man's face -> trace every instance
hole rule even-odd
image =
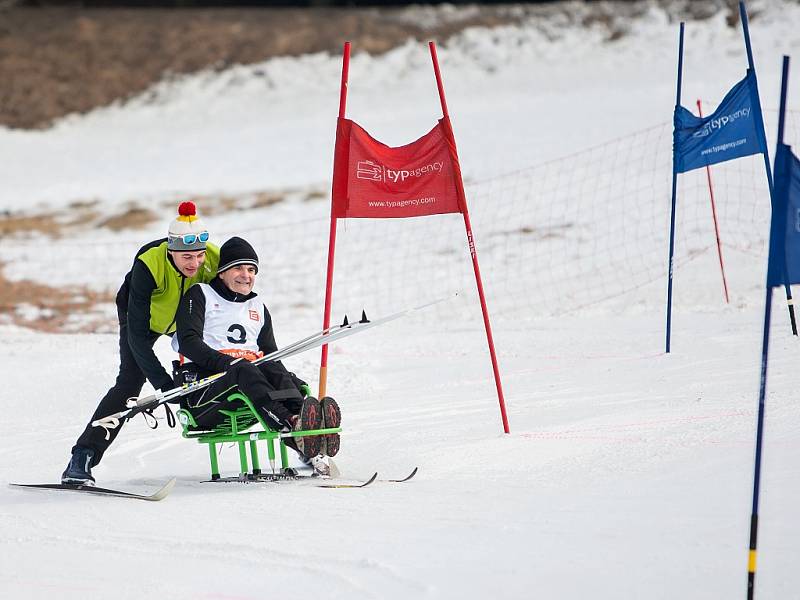
[[[196,275],[204,261],[206,254],[205,250],[199,251],[170,251],[171,256],[176,267],[185,277],[190,278]]]
[[[257,271],[255,266],[247,264],[243,264],[229,268],[218,275],[230,290],[238,294],[246,295],[251,292],[255,282]]]

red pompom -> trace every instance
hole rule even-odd
[[[178,208],[179,215],[184,216],[196,216],[196,207],[194,203],[190,201],[186,201],[181,203]]]

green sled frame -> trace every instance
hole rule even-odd
[[[177,410],[178,420],[182,427],[182,437],[189,439],[196,439],[199,443],[208,445],[211,470],[211,481],[221,480],[219,467],[217,444],[236,443],[239,451],[240,467],[239,479],[243,481],[263,478],[258,454],[257,441],[266,441],[272,476],[278,478],[292,472],[289,466],[287,449],[283,438],[294,437],[305,437],[341,433],[341,427],[297,431],[282,433],[273,429],[266,423],[249,398],[241,392],[233,392],[225,399],[230,403],[242,403],[239,407],[232,406],[230,410],[222,410],[218,411],[226,418],[223,422],[209,429],[200,429],[190,411],[186,409]],[[276,471],[276,455],[275,444],[278,440],[280,459],[280,471]],[[250,457],[248,461],[248,444]]]

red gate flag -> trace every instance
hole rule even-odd
[[[345,118],[350,56],[350,41],[344,45],[339,111],[336,135],[330,228],[323,327],[327,331],[330,321],[337,220],[341,218],[398,218],[450,213],[462,213],[484,322],[504,430],[508,434],[509,429],[498,365],[464,190],[452,127],[449,118],[435,46],[432,40],[429,45],[443,116],[432,130],[414,142],[400,147],[390,147],[376,140],[354,121]],[[328,347],[323,345],[320,366],[319,397],[326,396]]]
[[[445,117],[428,133],[412,143],[398,147],[390,147],[375,139],[354,121],[344,118],[338,118],[334,163],[332,213],[332,218],[397,218],[449,213],[463,213],[465,204],[461,174],[450,121]]]

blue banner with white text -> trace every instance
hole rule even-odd
[[[778,144],[775,160],[775,197],[770,238],[770,247],[767,282],[769,286],[780,286],[784,284],[784,279],[788,278],[788,285],[800,283],[800,161],[792,152],[790,146]]]
[[[764,138],[760,107],[757,101],[756,81],[754,73],[748,69],[747,75],[728,92],[716,111],[707,117],[700,118],[682,106],[676,106],[674,116],[673,147],[673,168],[676,174],[742,157],[766,152],[766,142]]]

